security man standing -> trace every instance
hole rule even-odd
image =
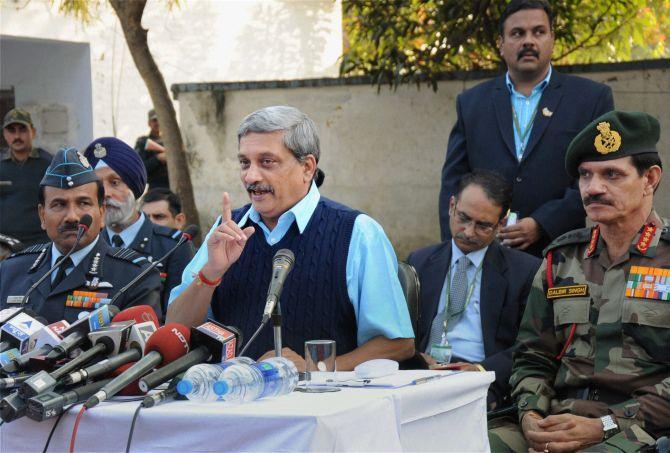
[[[29,296],[28,306],[52,323],[63,319],[73,323],[82,311],[91,311],[99,304],[109,303],[113,296],[149,265],[148,259],[131,250],[111,247],[99,237],[105,212],[103,185],[86,159],[74,148],[62,148],[54,157],[39,186],[39,216],[42,227],[53,242],[29,247],[0,263],[0,308],[7,308],[19,303],[30,287],[46,274],[76,243],[79,220],[86,214],[91,216],[92,222],[71,255],[62,262],[57,271],[43,281]],[[114,303],[122,309],[135,305],[150,305],[160,317],[160,280],[158,272],[153,270]]]
[[[102,234],[103,239],[114,246],[130,248],[149,258],[150,262],[159,259],[175,246],[182,235],[181,231],[154,224],[139,210],[138,200],[144,192],[147,182],[147,175],[143,162],[130,146],[118,139],[111,137],[104,137],[95,140],[87,147],[85,154],[105,188],[105,230]],[[182,272],[193,256],[194,251],[190,243],[185,243],[163,262],[158,266],[163,284],[161,299],[164,314],[171,290],[181,282]]]
[[[661,179],[662,165],[656,146],[660,129],[658,121],[647,114],[612,111],[596,119],[575,137],[566,152],[566,170],[571,177],[578,178],[580,194],[588,217],[593,223],[593,227],[568,232],[549,245],[530,292],[519,334],[510,383],[519,409],[518,424],[502,420],[491,420],[489,435],[492,451],[528,451],[557,452],[583,450],[632,452],[653,447],[656,438],[670,434],[670,245],[668,222],[653,209],[654,193]]]
[[[0,151],[0,233],[4,234],[17,239],[25,245],[31,245],[49,240],[41,227],[37,212],[38,191],[39,183],[51,161],[52,155],[40,148],[34,148],[32,143],[36,134],[30,114],[23,109],[15,108],[5,115],[3,123],[3,136],[8,145],[8,149]]]

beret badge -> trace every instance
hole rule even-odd
[[[595,137],[594,144],[597,152],[604,155],[618,151],[621,145],[621,137],[619,133],[610,129],[610,123],[606,122],[599,122],[597,128],[600,134]]]

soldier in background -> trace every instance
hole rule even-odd
[[[148,125],[150,129],[148,135],[139,137],[136,141],[134,148],[144,163],[147,173],[147,181],[150,188],[162,187],[169,188],[169,181],[165,150],[161,136],[158,118],[154,109],[151,109],[148,113]]]
[[[613,111],[595,120],[576,136],[566,153],[566,168],[570,176],[578,178],[581,197],[587,214],[595,226],[566,233],[545,249],[545,258],[534,280],[521,326],[510,383],[518,406],[518,424],[511,420],[491,420],[489,433],[491,451],[528,451],[557,452],[583,450],[596,451],[636,451],[653,447],[655,439],[670,433],[670,286],[670,233],[667,222],[654,211],[653,199],[662,175],[662,165],[656,147],[659,136],[659,121],[646,114]]]
[[[0,151],[0,233],[19,239],[25,246],[48,241],[48,237],[41,227],[37,209],[39,184],[53,156],[41,148],[33,148],[36,131],[29,113],[23,109],[15,108],[5,115],[3,123],[3,135],[8,145],[8,149]]]

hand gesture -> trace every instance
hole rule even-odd
[[[224,191],[223,198],[222,222],[214,229],[207,242],[208,260],[201,270],[207,279],[216,280],[220,278],[239,258],[249,237],[255,232],[254,228],[250,226],[242,230],[232,219],[231,199],[228,193]]]
[[[525,250],[540,239],[542,235],[542,231],[536,220],[531,217],[527,217],[520,220],[516,224],[501,228],[498,237],[502,244],[513,248],[517,248],[521,250]]]

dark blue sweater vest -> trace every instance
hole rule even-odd
[[[272,272],[272,261],[275,253],[282,248],[289,248],[295,254],[295,264],[284,285],[280,300],[282,319],[282,344],[300,355],[304,355],[304,341],[316,339],[336,339],[338,356],[357,348],[357,324],[354,310],[348,295],[346,279],[346,265],[352,230],[359,212],[322,197],[302,235],[294,221],[281,241],[272,246],[266,242],[262,230],[249,219],[244,226],[254,225],[256,231],[247,242],[239,259],[225,274],[213,297],[212,311],[216,319],[241,329],[246,343],[260,323]],[[272,326],[267,325],[245,354],[255,359],[274,348]],[[233,211],[233,220],[238,222],[249,209],[249,205]]]

